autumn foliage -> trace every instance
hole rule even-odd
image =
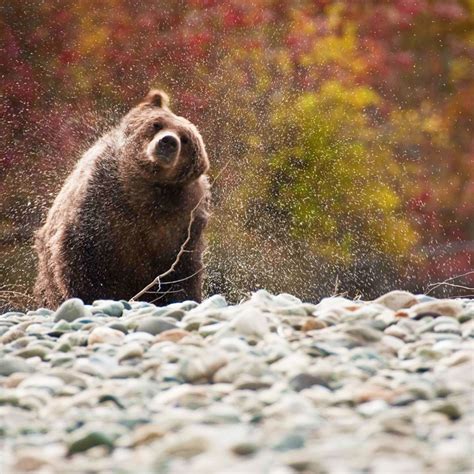
[[[226,167],[214,185],[214,212],[209,236],[208,291],[223,291],[236,298],[259,286],[314,298],[335,288],[369,296],[395,286],[421,291],[430,283],[472,271],[474,239],[474,140],[472,130],[474,103],[474,3],[469,0],[312,0],[289,1],[141,0],[66,0],[62,2],[26,2],[11,0],[1,8],[1,141],[4,146],[0,158],[1,175],[0,272],[6,287],[27,291],[32,277],[31,235],[74,162],[95,139],[152,86],[164,87],[171,95],[173,109],[199,125],[210,152],[213,177]],[[474,285],[472,274],[454,281],[465,286]],[[451,294],[461,294],[461,289],[451,287]]]

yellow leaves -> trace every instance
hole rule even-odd
[[[369,122],[365,114],[367,107],[379,105],[381,99],[370,87],[356,86],[348,87],[338,81],[331,80],[323,83],[317,92],[301,94],[290,109],[275,106],[272,121],[279,136],[299,136],[297,143],[281,141],[280,149],[270,157],[266,197],[292,217],[291,232],[294,238],[305,240],[322,255],[336,257],[347,262],[361,245],[396,255],[405,253],[415,241],[415,234],[404,217],[398,214],[401,202],[400,197],[390,185],[400,177],[400,168],[392,158],[390,151],[379,134]],[[418,121],[418,114],[413,110],[410,120]]]
[[[474,64],[471,58],[461,57],[460,58],[456,58],[451,61],[450,66],[449,76],[451,81],[455,82],[459,82],[468,79],[472,76],[472,72],[474,68]]]
[[[324,83],[321,87],[319,94],[324,101],[332,101],[336,103],[340,103],[346,106],[351,106],[358,110],[360,110],[371,105],[376,105],[380,103],[380,98],[376,92],[368,87],[364,86],[356,86],[349,88],[338,81],[332,80]]]
[[[304,56],[302,62],[304,66],[309,66],[314,65],[318,67],[322,67],[333,64],[353,73],[356,74],[362,73],[366,67],[365,59],[360,56],[358,49],[357,31],[356,26],[350,23],[346,23],[341,34],[336,33],[335,31],[328,35],[317,39],[314,44],[312,51],[308,54]]]

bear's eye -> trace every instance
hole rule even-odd
[[[163,129],[163,125],[161,123],[155,122],[153,125],[153,127],[155,131],[156,132],[161,131]]]
[[[188,143],[188,139],[187,137],[183,135],[182,137],[181,135],[181,141],[183,145],[184,143],[184,145]]]

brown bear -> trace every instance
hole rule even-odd
[[[176,115],[169,109],[167,94],[152,89],[143,101],[126,115],[117,127],[102,137],[80,159],[53,203],[45,223],[36,234],[35,246],[38,256],[38,275],[35,286],[35,295],[42,306],[55,307],[67,298],[78,297],[87,303],[100,299],[130,299],[161,274],[170,269],[180,253],[179,262],[160,284],[159,293],[146,293],[140,298],[149,301],[156,300],[161,304],[189,299],[200,301],[202,288],[202,255],[204,248],[203,231],[207,223],[210,192],[206,174],[209,164],[203,141],[196,127],[186,119]],[[179,252],[185,241],[184,251]]]

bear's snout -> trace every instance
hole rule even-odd
[[[179,138],[175,133],[168,131],[163,131],[157,134],[152,142],[149,146],[149,156],[153,161],[157,161],[160,165],[168,166],[172,164],[179,155],[181,146]]]
[[[160,139],[157,144],[156,149],[158,155],[164,155],[166,156],[170,155],[174,155],[178,149],[179,145],[178,139],[174,136],[170,134],[167,134]]]

